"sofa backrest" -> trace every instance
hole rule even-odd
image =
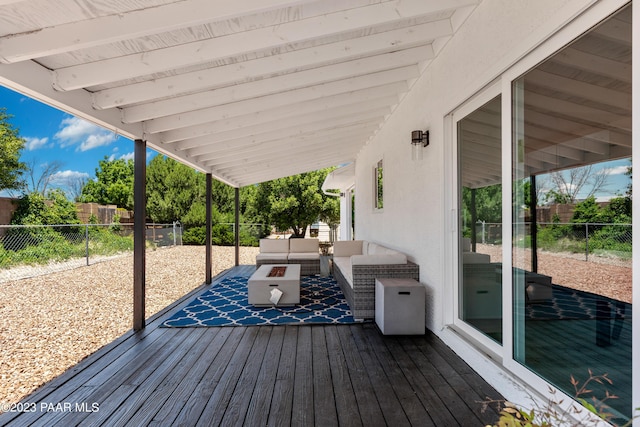
[[[311,238],[303,238],[305,239],[297,238],[289,239],[289,251],[292,253],[319,253],[319,239]]]
[[[366,254],[369,255],[383,255],[396,254],[401,253],[397,251],[383,246],[375,243],[369,242],[366,248]]]
[[[343,241],[338,241],[334,242],[333,251],[334,257],[349,257],[353,255],[361,255],[363,250],[363,240],[345,240]]]
[[[289,253],[289,239],[260,239],[259,246],[260,244],[260,253]]]

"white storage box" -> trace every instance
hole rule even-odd
[[[421,335],[425,333],[425,290],[423,285],[413,279],[401,278],[380,278],[375,280],[375,320],[382,333],[386,335]]]

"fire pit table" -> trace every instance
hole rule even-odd
[[[248,280],[248,301],[250,305],[259,306],[282,306],[299,304],[300,300],[300,264],[264,264],[259,267]],[[282,293],[275,304],[271,298],[277,298],[278,291]],[[271,292],[276,289],[275,295]]]

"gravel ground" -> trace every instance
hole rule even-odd
[[[632,303],[632,260],[622,260],[618,258],[609,258],[590,255],[587,263],[584,254],[557,253],[538,251],[538,272],[552,277],[552,283],[575,289],[589,292],[626,302]],[[502,246],[482,244],[478,244],[475,251],[491,255],[491,262],[502,262]],[[530,264],[530,250],[524,250],[519,265],[527,269]]]
[[[132,309],[133,258],[129,255],[88,266],[27,279],[10,281],[0,285],[0,341],[2,348],[0,355],[0,404],[17,402],[41,385],[51,380],[87,356],[131,329]],[[205,247],[183,246],[147,251],[146,296],[146,316],[151,316],[203,283]],[[552,276],[555,283],[631,302],[631,261],[617,262],[605,259],[591,258],[589,263],[584,261],[583,255],[555,254],[541,252],[539,256],[539,272]],[[215,274],[234,265],[234,247],[213,247],[213,269]],[[477,251],[490,254],[492,262],[501,261],[501,246],[478,245]],[[240,248],[240,264],[254,264],[258,248]]]
[[[0,341],[2,348],[0,355],[0,404],[17,402],[41,385],[51,380],[87,356],[131,329],[132,320],[133,278],[133,257],[129,255],[88,266],[27,279],[6,282],[0,285]],[[172,303],[204,282],[205,247],[180,246],[147,251],[146,296],[146,317],[150,316]],[[213,247],[213,271],[214,275],[234,265],[234,247]],[[240,252],[240,264],[254,264],[258,248],[242,248]]]

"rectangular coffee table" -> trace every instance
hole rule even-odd
[[[250,305],[259,306],[273,306],[274,304],[270,300],[272,290],[277,289],[283,293],[277,305],[282,306],[299,304],[300,300],[300,264],[265,264],[260,266],[248,280],[248,301]]]

